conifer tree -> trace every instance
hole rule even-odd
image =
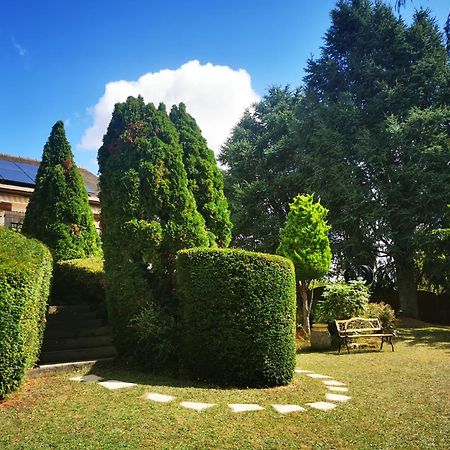
[[[303,328],[306,334],[310,336],[310,315],[313,299],[312,295],[308,293],[311,282],[324,276],[329,271],[332,256],[328,234],[330,227],[325,220],[328,210],[318,202],[314,202],[313,195],[297,195],[291,204],[286,223],[284,227],[280,229],[280,243],[276,253],[292,260],[295,267],[298,286],[300,293],[297,297],[302,299],[303,319]]]
[[[197,210],[194,197],[189,189],[177,132],[162,103],[157,110],[153,104],[145,104],[142,97],[136,98],[129,97],[126,102],[116,104],[111,121],[98,154],[100,177],[100,196],[102,207],[103,233],[108,308],[116,336],[116,344],[121,354],[136,355],[145,347],[148,351],[146,357],[150,359],[169,352],[161,351],[161,346],[171,347],[166,339],[176,339],[174,330],[166,331],[173,325],[177,308],[175,291],[175,255],[178,249],[208,245],[208,238],[203,217]],[[139,324],[145,324],[148,338],[142,337],[146,331],[139,328]],[[162,361],[152,361],[156,365]]]
[[[63,121],[57,121],[53,127],[49,138],[44,148],[42,159],[37,175],[35,188],[28,204],[22,229],[24,234],[38,239],[45,243],[51,251],[55,260],[64,260],[78,258],[84,258],[101,255],[101,246],[99,237],[94,224],[93,215],[89,205],[88,196],[84,183],[79,170],[75,163],[70,145],[66,138]]]
[[[213,151],[209,149],[205,140],[194,118],[187,113],[185,105],[181,102],[178,107],[174,105],[169,115],[179,134],[179,140],[183,150],[183,160],[189,183],[189,187],[194,195],[198,209],[205,221],[207,229],[212,234],[211,239],[221,247],[227,247],[231,240],[232,224],[230,218],[230,213],[227,200],[224,194],[223,177],[218,167]]]

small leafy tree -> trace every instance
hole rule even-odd
[[[309,337],[310,331],[310,315],[313,299],[312,293],[308,295],[309,288],[313,280],[323,277],[329,270],[331,263],[331,252],[328,234],[330,227],[325,220],[328,210],[318,202],[314,202],[313,194],[308,195],[298,195],[290,205],[290,209],[285,227],[280,230],[281,241],[276,253],[291,259],[295,265],[298,287],[302,299],[303,317],[303,327],[305,332]]]
[[[205,140],[194,118],[187,113],[185,104],[181,103],[171,109],[170,118],[179,133],[179,139],[183,152],[183,160],[188,179],[188,185],[195,198],[198,210],[202,215],[205,221],[207,229],[214,236],[211,236],[213,243],[217,243],[219,247],[228,247],[231,240],[232,225],[228,203],[223,191],[224,187],[223,177],[218,167],[213,151],[209,149]]]
[[[70,144],[66,139],[63,121],[57,121],[53,127],[49,138],[44,148],[42,159],[37,175],[35,188],[28,204],[22,230],[24,234],[38,239],[46,244],[51,251],[55,260],[64,260],[97,256],[101,254],[101,246],[99,237],[94,224],[93,215],[89,205],[88,195],[80,172],[75,163]]]

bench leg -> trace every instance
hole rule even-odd
[[[391,345],[393,353],[394,351],[394,347],[392,337],[389,338],[389,342]]]
[[[348,339],[346,336],[345,340],[346,348],[347,348],[347,352],[348,354],[350,353],[348,343]]]

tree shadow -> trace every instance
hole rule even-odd
[[[397,339],[403,341],[406,345],[411,346],[423,345],[440,349],[450,350],[450,327],[427,327],[425,328],[412,328],[400,329]]]

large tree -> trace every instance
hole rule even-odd
[[[275,252],[279,242],[279,230],[286,220],[290,201],[305,185],[301,167],[296,162],[296,150],[291,144],[289,128],[298,96],[287,87],[271,87],[262,100],[246,111],[222,149],[220,158],[228,167],[225,177],[225,186],[227,195],[230,200],[234,230],[233,244],[252,250]]]
[[[152,365],[160,364],[175,356],[168,349],[173,349],[177,339],[175,325],[177,310],[175,290],[175,254],[179,249],[200,246],[207,246],[209,242],[203,217],[197,210],[194,197],[188,186],[187,176],[183,163],[183,154],[175,127],[166,113],[165,106],[161,104],[158,109],[152,104],[145,104],[143,99],[129,97],[126,102],[116,104],[111,121],[98,154],[100,177],[100,196],[102,207],[103,235],[108,309],[115,333],[119,353],[130,356],[139,356],[140,361]]]
[[[421,237],[425,231],[439,227],[450,195],[450,172],[447,164],[450,159],[449,132],[449,102],[450,78],[449,63],[441,35],[434,21],[426,11],[417,12],[410,27],[395,17],[391,8],[378,1],[373,4],[367,0],[339,1],[332,15],[332,25],[326,35],[321,56],[308,62],[304,99],[296,114],[297,143],[311,175],[310,182],[328,205],[332,213],[330,220],[334,228],[341,233],[344,253],[350,247],[394,260],[401,308],[408,316],[417,316],[417,307],[414,257],[423,245]]]
[[[63,121],[57,121],[53,127],[49,139],[45,145],[40,166],[37,175],[35,188],[28,204],[22,229],[22,233],[36,238],[45,243],[51,251],[55,260],[64,260],[78,258],[84,258],[101,255],[101,246],[99,237],[94,224],[93,215],[89,205],[88,196],[81,174],[75,163],[70,145],[66,138]]]
[[[188,179],[189,187],[195,198],[198,210],[205,220],[207,229],[212,235],[212,240],[222,247],[227,247],[231,240],[232,224],[230,218],[230,213],[227,200],[224,194],[223,176],[217,164],[213,151],[209,149],[205,140],[194,118],[187,113],[185,104],[181,103],[177,106],[173,105],[169,117],[174,124],[179,134],[179,141],[183,150],[183,160]]]

